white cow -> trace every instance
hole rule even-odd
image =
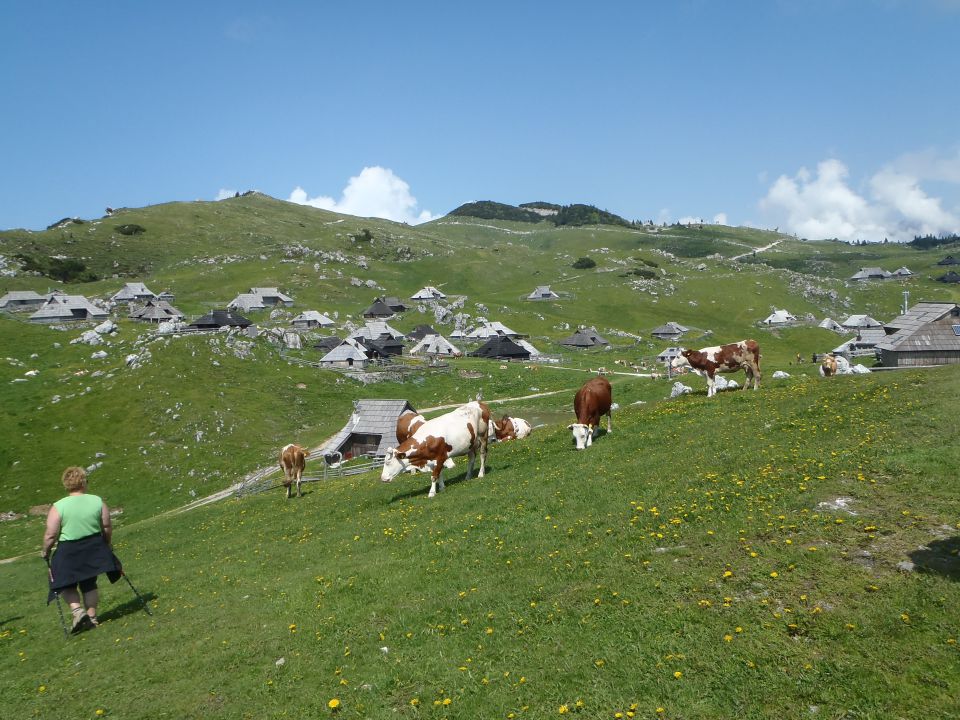
[[[449,413],[425,422],[417,428],[414,434],[396,448],[388,448],[380,480],[387,483],[409,468],[429,469],[433,475],[428,497],[434,497],[438,490],[444,489],[443,470],[450,458],[467,455],[469,461],[465,479],[472,477],[474,459],[479,451],[480,457],[479,477],[484,477],[488,438],[489,412],[484,409],[477,400],[462,406]]]

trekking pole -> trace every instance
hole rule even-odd
[[[136,596],[142,604],[143,608],[148,615],[152,616],[152,613],[146,601],[143,597],[137,590],[134,586],[125,572],[121,571],[122,575]]]
[[[59,591],[54,593],[56,599],[57,607],[61,625],[65,639],[69,639],[69,634],[62,608]],[[44,559],[48,568],[48,577],[52,582],[53,576],[49,558],[47,555]]]

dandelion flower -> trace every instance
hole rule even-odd
[[[682,677],[683,673],[680,671],[675,671],[673,674],[673,675],[675,679],[679,679]]]
[[[559,706],[558,711],[559,714],[565,714],[569,712],[569,707],[565,704],[563,704]]]
[[[341,701],[337,698],[333,698],[328,701],[327,705],[329,709],[334,710],[339,709],[341,705]]]

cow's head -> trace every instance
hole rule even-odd
[[[673,359],[670,364],[673,369],[678,369],[690,365],[688,358],[693,351],[689,349],[681,348],[680,350],[680,354]]]
[[[390,482],[396,477],[409,467],[410,463],[405,452],[399,452],[393,447],[387,449],[381,476],[381,482]]]
[[[592,443],[594,428],[591,424],[586,424],[576,423],[568,426],[568,430],[572,430],[573,436],[576,446],[576,450],[582,450],[590,446]]]

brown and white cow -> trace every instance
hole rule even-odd
[[[496,438],[497,441],[504,442],[515,439],[522,439],[530,435],[532,428],[530,424],[525,420],[521,418],[516,418],[505,415],[498,420],[490,422],[490,439]]]
[[[838,365],[837,358],[832,354],[828,354],[824,356],[819,369],[821,376],[826,377],[836,376],[838,369]]]
[[[408,410],[398,417],[396,427],[396,433],[397,443],[401,444],[411,436],[426,420],[423,416],[412,411]]]
[[[484,419],[488,426],[488,441],[494,440],[503,442],[514,439],[522,439],[530,435],[532,428],[528,422],[520,418],[514,418],[504,415],[498,420],[493,420],[489,408],[486,403],[478,400],[481,409],[484,415]]]
[[[469,462],[465,479],[472,477],[474,459],[479,452],[480,458],[479,478],[484,476],[488,441],[489,410],[484,411],[479,401],[472,401],[444,415],[425,421],[411,436],[394,448],[388,447],[380,480],[388,483],[404,471],[412,467],[431,471],[432,479],[429,497],[434,497],[438,490],[444,489],[443,470],[446,462],[453,457],[467,455]]]
[[[604,377],[597,376],[587,381],[577,392],[574,399],[574,409],[578,422],[567,426],[572,431],[577,450],[582,450],[591,445],[594,434],[598,429],[601,416],[607,414],[607,433],[612,432],[612,389],[608,380]]]
[[[670,364],[675,369],[688,365],[694,372],[706,377],[708,389],[707,396],[711,397],[716,394],[715,381],[715,374],[744,370],[746,378],[742,389],[746,390],[752,379],[754,390],[758,389],[761,377],[760,366],[760,348],[755,340],[750,339],[728,344],[696,350],[681,348],[680,353]]]
[[[284,474],[283,484],[286,488],[286,497],[288,500],[291,496],[292,483],[296,483],[297,494],[298,498],[302,496],[301,489],[302,477],[305,467],[305,462],[306,458],[309,453],[299,446],[295,444],[288,444],[281,450],[279,463],[280,467]]]

